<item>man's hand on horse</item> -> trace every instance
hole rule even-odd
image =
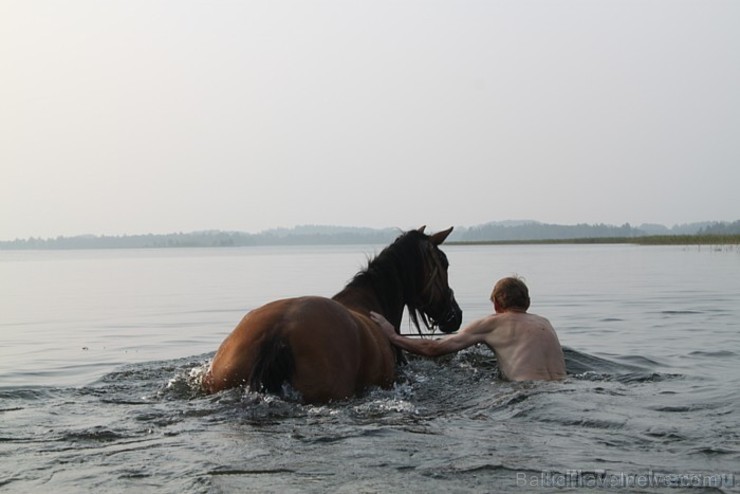
[[[370,318],[375,322],[376,322],[383,332],[389,339],[393,337],[396,333],[395,328],[381,314],[371,311],[370,314]]]

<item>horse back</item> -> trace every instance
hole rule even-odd
[[[308,402],[324,402],[348,397],[370,386],[390,386],[395,376],[395,356],[388,341],[365,314],[350,310],[333,300],[321,297],[300,297],[271,302],[247,314],[222,344],[216,354],[204,382],[205,389],[210,392],[245,384],[255,391],[280,392],[284,383],[289,383]]]

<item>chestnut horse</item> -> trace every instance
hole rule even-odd
[[[384,315],[398,330],[405,306],[417,329],[421,320],[427,328],[438,326],[441,331],[448,333],[458,329],[462,320],[462,313],[448,284],[447,274],[448,264],[446,256],[438,247],[448,236],[452,228],[430,236],[424,234],[424,227],[403,234],[368,263],[367,268],[356,275],[344,289],[331,298],[309,296],[277,300],[249,312],[220,346],[203,381],[203,389],[209,393],[243,385],[254,391],[280,394],[288,383],[308,403],[319,403],[348,398],[372,386],[390,387],[395,379],[396,364],[403,359],[400,349],[394,348],[369,316],[370,310]]]

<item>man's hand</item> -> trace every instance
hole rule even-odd
[[[386,336],[390,339],[397,335],[395,329],[382,315],[372,311],[370,313],[370,318],[375,322],[376,322]]]

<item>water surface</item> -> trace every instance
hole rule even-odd
[[[643,491],[697,492],[698,483],[734,493],[740,462],[740,364],[740,252],[702,247],[591,246],[448,246],[450,278],[467,323],[490,312],[489,294],[495,279],[515,273],[524,276],[530,287],[533,311],[551,319],[565,348],[570,377],[563,383],[505,383],[496,379],[495,357],[485,347],[434,360],[413,358],[401,371],[396,387],[325,406],[306,406],[284,399],[235,390],[205,397],[198,390],[198,380],[220,342],[247,311],[275,298],[307,294],[332,296],[383,246],[36,252],[0,252],[0,488],[7,492],[155,491],[160,492],[439,492],[484,492],[627,487]]]

